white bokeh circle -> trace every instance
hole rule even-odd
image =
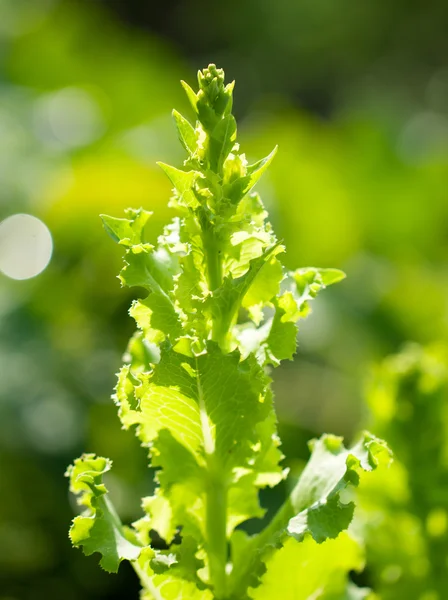
[[[42,272],[47,266],[51,258],[53,247],[52,237],[48,228],[40,219],[28,214],[14,214],[0,222],[0,271],[5,275],[13,279],[22,280],[31,278]]]

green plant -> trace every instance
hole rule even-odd
[[[101,567],[114,573],[123,559],[129,560],[140,578],[145,599],[185,598],[218,599],[271,598],[281,590],[282,598],[311,598],[322,592],[325,598],[357,598],[367,595],[348,582],[348,571],[362,567],[362,554],[357,543],[344,532],[352,520],[354,503],[347,500],[347,489],[358,485],[360,471],[369,471],[390,457],[386,444],[368,433],[349,451],[337,436],[327,435],[311,443],[312,456],[288,498],[264,530],[249,537],[240,526],[247,520],[264,516],[258,497],[259,489],[277,484],[287,475],[282,467],[268,369],[295,355],[298,321],[309,314],[309,303],[319,291],[345,277],[339,270],[308,268],[287,272],[278,259],[284,248],[276,239],[259,196],[252,190],[276,153],[250,166],[236,143],[236,122],[231,113],[233,84],[224,85],[224,72],[213,65],[199,73],[199,93],[182,83],[197,118],[195,128],[176,111],[174,117],[181,142],[188,154],[182,170],[161,163],[175,189],[170,204],[180,214],[165,229],[155,247],[145,241],[145,225],[151,214],[143,209],[128,211],[125,219],[102,216],[107,232],[126,249],[125,265],[119,276],[123,285],[145,288],[149,295],[133,303],[130,310],[139,330],[131,338],[114,397],[124,428],[134,427],[157,472],[156,495],[142,500],[145,516],[130,527],[122,526],[108,495],[102,476],[111,468],[110,460],[85,454],[68,469],[72,489],[86,511],[74,519],[70,534],[74,546],[82,546],[86,554],[102,553]],[[153,530],[166,542],[168,550],[157,550],[150,544]]]
[[[398,354],[390,356],[376,366],[369,381],[367,396],[376,429],[389,440],[394,450],[395,461],[390,470],[376,473],[362,488],[360,503],[365,513],[367,554],[373,581],[384,600],[403,598],[423,600],[443,600],[448,588],[448,397],[448,348],[444,342],[424,347],[410,343]]]

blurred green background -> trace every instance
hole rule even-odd
[[[180,165],[183,156],[170,116],[172,107],[190,115],[178,80],[194,83],[196,70],[213,61],[225,69],[228,79],[236,79],[236,111],[242,148],[250,158],[260,159],[279,143],[279,154],[259,188],[279,237],[285,241],[287,266],[340,267],[349,278],[317,299],[313,314],[301,327],[298,357],[274,373],[280,428],[288,465],[299,470],[309,437],[328,430],[352,438],[371,418],[363,396],[363,383],[373,362],[398,349],[408,339],[423,344],[447,338],[448,315],[448,3],[435,0],[429,2],[373,0],[356,4],[347,0],[244,0],[213,4],[204,0],[166,0],[158,5],[142,0],[0,0],[0,220],[22,212],[36,216],[49,228],[53,242],[52,259],[42,274],[19,281],[0,273],[0,600],[137,598],[139,584],[124,564],[116,577],[100,572],[96,557],[87,558],[70,547],[67,530],[75,508],[63,476],[65,467],[84,450],[112,457],[115,473],[108,485],[124,521],[139,516],[139,498],[153,489],[145,454],[131,434],[122,432],[110,396],[133,323],[126,313],[134,292],[119,288],[120,251],[103,232],[98,214],[120,215],[127,206],[152,209],[154,237],[171,215],[166,206],[171,186],[155,163],[156,159]],[[382,576],[365,571],[363,582],[376,585]],[[24,258],[19,250],[7,259],[14,265]],[[0,238],[0,264],[5,265],[5,246]],[[270,495],[264,503],[275,505],[277,497]],[[391,597],[412,599],[411,592]]]

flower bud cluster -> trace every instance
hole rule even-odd
[[[199,119],[206,130],[211,132],[221,118],[230,113],[232,106],[232,95],[234,84],[224,85],[225,77],[223,69],[217,68],[214,64],[210,64],[208,67],[198,72],[199,91],[197,95],[197,107]]]

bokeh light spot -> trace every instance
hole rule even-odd
[[[84,146],[97,140],[106,131],[102,113],[99,106],[91,94],[85,90],[74,87],[68,87],[40,98],[36,104],[35,121],[36,132],[39,138],[48,146],[55,149],[68,150]]]
[[[26,214],[16,214],[7,218],[0,223],[0,272],[13,279],[22,280],[31,278],[42,272],[47,266],[51,258],[53,247],[52,238],[49,230],[45,224],[36,217]]]
[[[83,433],[77,408],[73,404],[70,399],[59,396],[57,397],[49,397],[35,402],[24,411],[23,418],[25,427],[29,435],[30,443],[37,449],[42,452],[49,453],[55,453],[62,452],[71,448],[78,442]]]

